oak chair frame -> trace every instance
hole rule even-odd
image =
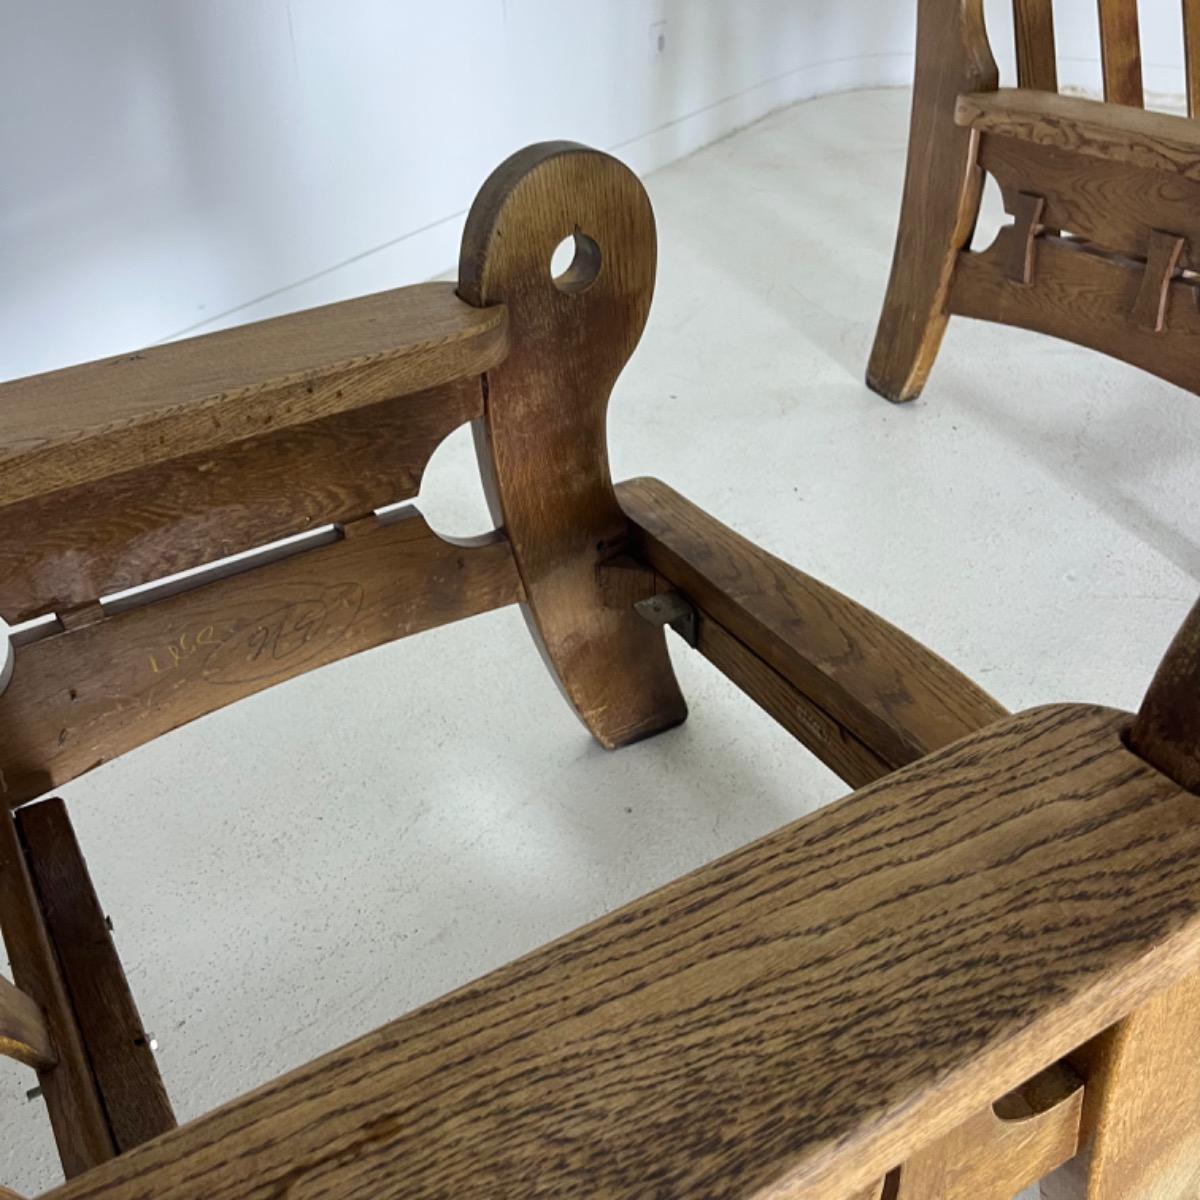
[[[489,178],[468,217],[458,283],[405,289],[0,386],[0,611],[10,621],[55,614],[21,639],[0,705],[0,920],[16,983],[0,982],[0,1050],[36,1068],[67,1178],[53,1200],[582,1196],[786,1197],[798,1200],[1000,1200],[1053,1171],[1054,1197],[1195,1196],[1200,875],[1200,605],[1177,638],[1137,717],[1087,705],[1056,705],[1013,716],[961,673],[881,618],[738,536],[655,479],[612,485],[604,430],[608,393],[643,331],[656,271],[654,217],[638,180],[614,158],[570,143],[522,150]],[[63,804],[45,795],[102,762],[257,690],[386,641],[517,602],[573,711],[611,749],[677,725],[687,714],[665,649],[667,623],[849,783],[853,795],[179,1129]],[[467,543],[437,537],[409,501],[439,440],[472,421],[497,530]],[[574,234],[576,262],[555,281],[547,269],[556,243]],[[309,540],[231,564],[227,557],[308,530]]]
[[[907,171],[892,269],[867,373],[868,385],[893,402],[913,400],[925,386],[951,315],[988,320],[1054,336],[1113,355],[1192,391],[1200,391],[1200,359],[1193,351],[1200,328],[1200,125],[1193,119],[1200,111],[1200,2],[1183,0],[1189,117],[1145,111],[1137,0],[1098,0],[1104,102],[1059,94],[1052,0],[1012,0],[1019,86],[1002,90],[984,22],[983,0],[919,0],[915,79]],[[1012,221],[985,250],[972,247],[985,174],[995,178]]]

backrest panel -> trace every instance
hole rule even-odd
[[[132,471],[34,497],[0,510],[0,615],[12,624],[52,611],[58,612],[330,522],[347,521],[415,496],[426,463],[441,440],[460,424],[483,415],[480,378],[472,376],[426,391],[370,405]]]
[[[1138,0],[1098,0],[1101,50],[1105,100],[1112,103],[1144,108],[1144,96],[1138,16]]]
[[[1018,87],[1055,92],[1058,88],[1052,0],[1013,0],[1013,4],[1018,80]]]

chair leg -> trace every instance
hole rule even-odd
[[[982,0],[919,0],[918,39],[907,173],[891,275],[867,373],[868,386],[888,399],[899,403],[919,396],[937,354],[948,318],[947,301],[957,255],[968,243],[977,218],[983,179],[976,162],[978,134],[954,124],[955,100],[961,93],[995,90],[999,79],[983,25]]]

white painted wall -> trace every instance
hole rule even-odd
[[[915,0],[455,0],[105,0],[0,0],[0,85],[5,92],[0,132],[0,379],[426,278],[452,267],[465,209],[486,173],[512,150],[532,140],[566,136],[614,151],[645,174],[783,105],[829,91],[907,83],[911,74]],[[1155,92],[1183,92],[1177,0],[1143,4],[1148,86]],[[1099,87],[1094,0],[1057,0],[1064,84]],[[988,0],[996,52],[1007,63],[1011,53],[1010,0]],[[667,42],[661,56],[652,50],[659,31]]]
[[[522,143],[567,136],[615,151],[642,173],[674,160],[781,105],[816,94],[867,85],[904,83],[910,74],[911,12],[887,0],[470,0],[105,0],[2,0],[0,161],[4,164],[0,210],[0,379],[430,277],[453,266],[464,211],[488,171]],[[667,37],[663,55],[652,53],[654,26]]]

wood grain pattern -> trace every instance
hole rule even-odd
[[[723,627],[803,695],[832,723],[891,768],[899,767],[1007,715],[1000,704],[938,656],[867,609],[771,555],[725,527],[657,479],[637,479],[621,483],[617,495],[635,528],[635,551],[706,616]],[[831,741],[815,731],[793,730],[823,760]]]
[[[1011,230],[1004,229],[987,252],[963,254],[956,277],[950,308],[956,314],[1005,323],[1068,340],[1116,357],[1193,391],[1200,391],[1200,360],[1194,351],[1200,324],[1196,285],[1182,278],[1170,284],[1163,332],[1155,333],[1139,329],[1132,318],[1144,275],[1144,264],[1090,252],[1086,247],[1051,236],[1038,239],[1037,286],[1025,289],[1007,279]]]
[[[1200,127],[1183,117],[1057,94],[1001,89],[959,96],[955,115],[959,125],[993,136],[1015,138],[1145,170],[1159,171],[1200,181]]]
[[[31,997],[0,975],[0,1053],[34,1068],[52,1067],[58,1060],[42,1009]]]
[[[687,711],[670,666],[663,634],[628,609],[606,607],[597,581],[596,566],[624,542],[628,525],[613,492],[606,443],[606,412],[612,386],[640,338],[651,302],[655,272],[655,227],[649,201],[636,177],[614,158],[571,143],[548,143],[527,148],[505,162],[486,182],[468,216],[460,261],[460,293],[470,304],[507,306],[512,353],[486,374],[486,418],[478,426],[481,461],[493,514],[508,536],[527,597],[525,613],[536,643],[574,711],[604,747],[615,748],[682,722]],[[557,244],[574,234],[577,260],[562,280],[553,280],[549,265]]]
[[[983,178],[976,164],[977,138],[973,130],[955,124],[955,100],[962,92],[985,92],[998,86],[998,74],[984,27],[983,0],[919,0],[916,65],[906,178],[890,279],[867,371],[867,385],[895,403],[918,397],[933,365],[947,322],[946,304],[958,252],[968,244],[978,213]]]
[[[1200,952],[1200,802],[1126,751],[1120,740],[1127,714],[1062,705],[1026,713],[988,729],[703,869],[486,978],[47,1194],[53,1200],[207,1200],[444,1198],[686,1195],[824,1200],[870,1186],[910,1149],[941,1136],[1195,967]]]
[[[1078,1150],[1084,1093],[1082,1079],[1064,1064],[1054,1064],[1017,1089],[984,1108],[953,1131],[919,1150],[901,1166],[896,1200],[1009,1200],[1073,1157]]]
[[[1146,1004],[1070,1057],[1087,1076],[1084,1119],[1085,1151],[1043,1183],[1043,1200],[1124,1200],[1128,1197],[1145,1197],[1149,1200],[1194,1200],[1200,1193],[1200,1127],[1196,1120],[1200,1107],[1200,978],[1195,976],[1159,993]]]
[[[0,385],[0,506],[144,467],[186,454],[200,454],[265,431],[304,423],[485,371],[503,358],[507,350],[506,314],[500,306],[485,310],[462,303],[449,283],[428,283],[327,306]]]
[[[1052,0],[1013,0],[1015,43],[1019,87],[1054,92],[1058,89],[1055,33]]]
[[[1200,265],[1200,182],[1182,176],[1079,155],[1067,150],[1009,138],[986,135],[981,141],[980,162],[1002,187],[1008,211],[1013,212],[1015,197],[1022,192],[1034,192],[1044,200],[1043,223],[1133,258],[1147,259],[1155,230],[1170,229],[1187,240],[1179,265],[1193,268]]]
[[[456,427],[483,414],[479,377],[469,379],[225,445],[216,453],[193,454],[0,508],[0,614],[11,623],[71,607],[334,521],[343,521],[416,496],[425,465],[439,443]]]
[[[57,1058],[55,1066],[39,1070],[38,1075],[64,1173],[69,1179],[112,1157],[116,1150],[69,998],[45,924],[12,814],[0,807],[0,927],[16,984],[35,1001],[44,1015]]]
[[[508,545],[499,535],[464,546],[439,539],[415,510],[409,508],[385,525],[372,517],[351,537],[17,648],[11,684],[0,699],[0,794],[11,807],[32,799],[126,751],[220,707],[312,669],[403,636],[519,601],[522,592]]]
[[[175,1118],[145,1031],[63,802],[56,798],[24,807],[16,813],[17,826],[50,939],[54,948],[118,1154],[175,1127]]]
[[[1105,102],[1117,105],[1143,107],[1144,102],[1138,10],[1139,0],[1098,0],[1099,25]]]
[[[1160,665],[1129,733],[1129,744],[1133,750],[1189,790],[1200,793],[1200,602],[1196,603],[1177,634]]]
[[[1037,239],[1045,228],[1044,216],[1045,202],[1043,196],[1021,192],[1012,197],[1010,211],[1015,218],[1010,244],[1011,255],[1007,271],[1008,278],[1017,285],[1028,286],[1034,282]]]

